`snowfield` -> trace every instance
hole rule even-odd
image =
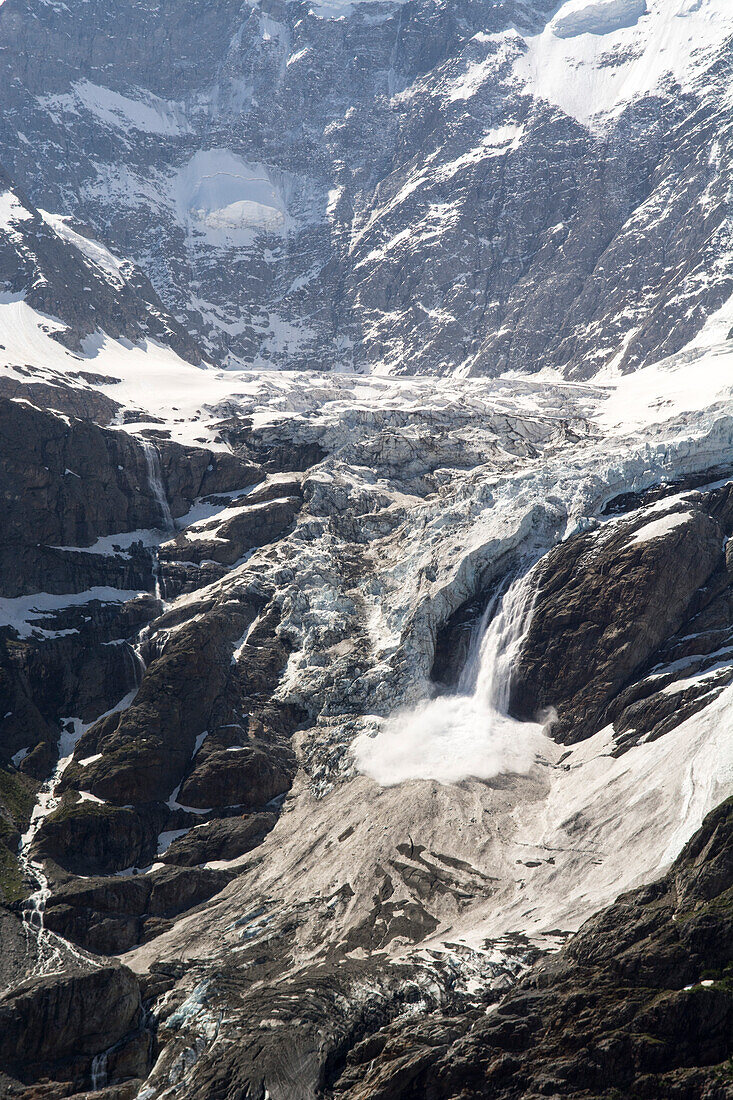
[[[559,9],[550,24],[552,32],[557,38],[570,38],[585,34],[602,35],[610,34],[621,29],[634,26],[642,16],[648,14],[646,0],[570,0]]]
[[[526,51],[515,64],[514,74],[528,92],[557,106],[580,122],[598,129],[630,103],[672,82],[686,88],[694,86],[702,65],[707,66],[717,51],[722,54],[733,31],[733,10],[725,0],[571,0],[562,5],[541,35],[526,38]]]

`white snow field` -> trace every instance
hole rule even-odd
[[[289,222],[283,189],[272,179],[267,168],[260,164],[250,165],[240,157],[223,148],[197,152],[178,174],[173,189],[180,220],[190,233],[203,235],[210,246],[246,245],[252,243],[258,231],[280,234],[287,230]]]
[[[520,40],[526,45],[515,64],[514,73],[520,83],[536,97],[550,101],[582,123],[596,127],[636,98],[651,93],[670,80],[687,89],[694,87],[701,66],[709,67],[717,50],[722,52],[733,31],[733,7],[725,0],[570,0],[562,5],[540,35]]]
[[[647,14],[646,0],[570,0],[558,10],[550,25],[553,33],[558,38],[569,38],[584,34],[605,35],[629,27],[635,26],[641,16]]]
[[[186,121],[182,105],[159,98],[148,91],[140,91],[138,98],[132,98],[85,79],[72,83],[70,93],[47,97],[45,102],[52,111],[77,114],[87,111],[102,122],[126,132],[134,132],[166,136],[177,136],[191,132],[189,125]]]

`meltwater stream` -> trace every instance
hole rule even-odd
[[[51,891],[41,862],[33,859],[31,855],[33,842],[46,817],[59,807],[60,797],[57,792],[63,774],[73,757],[74,748],[85,727],[78,718],[61,719],[64,729],[60,738],[60,755],[55,770],[39,790],[36,803],[26,832],[22,835],[18,851],[18,862],[26,881],[35,883],[37,889],[26,899],[22,914],[23,923],[29,940],[34,942],[36,955],[34,972],[38,974],[50,974],[60,971],[71,956],[88,961],[88,956],[46,929],[44,921],[46,904]]]
[[[504,773],[525,774],[531,769],[545,741],[543,724],[517,721],[508,715],[512,671],[531,618],[535,592],[533,569],[516,579],[503,594],[491,601],[476,632],[456,693],[437,697],[393,714],[376,736],[361,735],[354,743],[353,749],[358,769],[385,787],[413,779],[434,779],[448,784],[469,777],[488,779]]]

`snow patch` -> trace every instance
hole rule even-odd
[[[180,219],[190,234],[201,237],[212,247],[226,247],[251,244],[258,233],[284,234],[291,224],[282,187],[262,164],[251,164],[224,148],[197,152],[179,172],[174,183],[174,193]]]
[[[72,218],[39,210],[43,220],[63,239],[81,252],[84,257],[102,271],[105,276],[117,286],[121,287],[125,282],[122,266],[122,261],[118,260],[105,246],[77,232],[68,224]]]
[[[164,831],[159,834],[156,853],[159,856],[164,854],[175,840],[185,835],[189,830],[187,827],[182,829],[168,830]]]
[[[733,8],[727,0],[647,0],[646,14],[641,13],[639,0],[573,0],[563,6],[541,34],[524,38],[526,47],[514,62],[513,73],[529,93],[556,106],[582,123],[599,129],[630,102],[651,94],[662,84],[671,79],[690,91],[707,68],[711,68],[733,30]],[[507,41],[516,37],[516,31],[506,32]]]
[[[147,91],[135,89],[135,99],[84,79],[73,84],[70,92],[63,95],[45,97],[39,101],[45,107],[65,113],[76,114],[86,111],[93,115],[102,123],[123,131],[132,131],[170,137],[184,135],[192,132],[181,105],[174,102],[164,100]]]
[[[584,34],[605,35],[624,28],[633,26],[647,11],[646,0],[569,0],[555,16],[550,25],[555,36],[561,38],[569,38]]]
[[[684,524],[693,517],[691,512],[674,513],[653,521],[640,528],[634,535],[629,544],[631,546],[644,543],[657,538],[663,537],[676,528]]]
[[[94,601],[106,603],[120,603],[136,598],[146,593],[135,590],[122,590],[104,586],[98,586],[80,593],[51,594],[43,592],[14,598],[0,597],[0,625],[9,627],[17,632],[20,638],[36,636],[51,638],[79,632],[75,630],[45,630],[36,625],[37,620],[43,621],[70,606],[82,606]]]
[[[684,350],[660,362],[637,370],[631,374],[619,376],[610,371],[599,374],[596,380],[599,385],[608,385],[610,393],[607,400],[595,416],[597,423],[605,429],[632,431],[654,423],[660,423],[682,413],[701,412],[729,398],[733,389],[733,347],[721,344],[714,347]]]
[[[6,190],[0,194],[0,230],[8,231],[12,225],[21,221],[28,220],[33,217],[32,213],[24,206],[12,191]]]

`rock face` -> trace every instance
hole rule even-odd
[[[93,1061],[107,1050],[118,1049],[121,1062],[126,1055],[128,1078],[146,1071],[149,1054],[149,1037],[142,1034],[144,1019],[139,982],[128,968],[101,958],[93,959],[69,952],[61,940],[55,956],[55,972],[25,977],[33,938],[15,915],[0,909],[3,938],[3,993],[0,999],[1,1038],[0,1043],[0,1086],[6,1096],[33,1095],[34,1085],[52,1096],[70,1095],[92,1085]]]
[[[238,858],[259,845],[266,835],[275,825],[277,817],[274,813],[256,813],[209,821],[199,826],[173,842],[161,858],[167,864],[188,867],[214,860],[232,860]]]
[[[232,650],[254,622],[262,606],[255,601],[215,607],[172,632],[162,653],[149,664],[137,695],[127,710],[104,717],[85,733],[76,750],[75,760],[64,774],[63,788],[82,787],[94,796],[120,805],[145,803],[170,796],[178,790],[181,804],[199,807],[246,804],[246,810],[258,809],[289,787],[293,757],[284,750],[282,762],[274,763],[270,751],[261,748],[281,733],[241,713],[249,698],[246,665],[242,672],[231,659]],[[254,674],[268,653],[253,653]]]
[[[119,955],[170,927],[174,918],[207,900],[224,888],[232,876],[225,871],[209,870],[194,865],[183,867],[166,867],[150,874],[124,878],[113,877],[65,883],[55,891],[46,911],[45,922],[50,930],[89,951],[104,955]],[[251,847],[257,844],[256,834],[250,830]],[[191,861],[201,864],[204,859]]]
[[[196,343],[179,323],[165,311],[148,278],[132,263],[119,261],[101,245],[69,227],[64,218],[40,212],[0,167],[0,193],[3,197],[4,215],[0,233],[0,281],[16,300],[23,300],[47,318],[57,340],[75,351],[81,351],[86,339],[102,332],[114,339],[121,338],[138,343],[147,339],[161,341],[192,362],[202,362],[202,352]],[[92,413],[110,419],[115,405],[96,394]],[[29,382],[24,396],[48,396],[39,385]],[[32,373],[33,367],[20,363],[18,383]],[[82,412],[82,408],[68,409],[60,411]],[[51,398],[50,407],[61,407]]]
[[[730,583],[725,563],[724,542],[732,528],[727,507],[715,517],[703,511],[706,502],[713,508],[716,502],[703,500],[675,510],[612,525],[609,532],[578,535],[556,548],[540,566],[531,623],[513,675],[510,710],[526,720],[549,708],[555,708],[558,720],[552,733],[569,744],[595,732],[602,724],[606,707],[639,669],[649,664],[663,642],[677,633],[694,610],[699,591],[719,571],[714,590]]]
[[[106,582],[114,587],[130,587],[142,574],[150,585],[150,565],[145,569],[138,561],[109,563],[98,555],[81,555],[69,548],[92,546],[101,536],[164,527],[166,521],[150,477],[151,450],[126,433],[104,429],[87,420],[72,419],[13,400],[0,398],[0,490],[5,504],[6,534],[2,547],[3,595],[16,596],[40,590],[51,592],[80,591]],[[209,452],[167,442],[155,450],[171,512],[178,517],[187,511],[196,498],[220,491],[241,488],[258,481],[259,467],[228,454],[216,458]]]
[[[61,980],[56,977],[34,979],[15,992],[4,996],[0,1005],[0,1017],[3,1023],[2,1057],[4,1067],[11,1069],[34,1060],[39,1068],[44,1063],[68,1059],[72,1056],[90,1056],[104,1049],[132,1030],[139,1020],[141,1008],[139,987],[136,978],[125,967],[107,966]]]
[[[94,801],[79,801],[72,793],[68,798],[63,799],[59,808],[46,818],[33,854],[40,859],[52,859],[65,870],[75,874],[102,874],[119,870],[135,865],[146,866],[152,863],[156,852],[158,836],[166,824],[168,813],[164,804],[154,803],[136,809],[111,805]]]
[[[218,522],[197,525],[195,529],[167,544],[161,550],[161,562],[194,562],[199,565],[203,560],[231,567],[255,548],[274,541],[290,529],[302,503],[300,496],[290,496],[268,501],[251,501],[245,497],[245,505],[238,513]]]
[[[213,12],[193,1],[149,9],[97,0],[88,9],[54,9],[35,0],[6,0],[0,18],[3,45],[1,157],[35,205],[75,217],[121,256],[134,257],[170,309],[219,363],[364,370],[381,363],[400,373],[534,371],[545,362],[585,377],[616,358],[628,370],[681,349],[731,294],[730,275],[716,260],[730,248],[726,216],[729,162],[725,119],[731,23],[725,0],[680,6],[674,30],[681,47],[662,54],[669,16],[663,5],[622,5],[627,17],[601,20],[588,41],[577,29],[595,18],[593,3],[564,13],[550,0],[454,1],[440,9],[431,2],[314,5],[306,13],[298,3],[219,4]],[[121,62],[114,35],[121,19],[136,43]],[[91,323],[77,304],[79,332]]]

